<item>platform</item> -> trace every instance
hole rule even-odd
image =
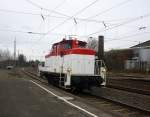
[[[15,75],[8,71],[9,72],[4,74],[3,71],[0,71],[1,76],[0,77],[0,117],[71,117],[83,117],[88,116],[78,110],[65,103],[49,93],[48,93],[28,80],[21,78],[15,76]],[[10,76],[9,74],[11,74],[11,78]],[[13,74],[14,76],[14,77],[12,76]]]

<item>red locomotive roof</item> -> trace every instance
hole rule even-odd
[[[67,40],[63,39],[63,40],[57,43],[53,44],[51,52],[47,55],[44,57],[47,58],[51,56],[61,56],[71,54],[76,54],[91,55],[95,55],[96,53],[94,50],[86,48],[86,44],[88,43],[82,41],[76,40]]]

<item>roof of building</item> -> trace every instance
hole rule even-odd
[[[146,41],[142,43],[140,43],[136,45],[131,47],[132,48],[145,47],[143,48],[148,47],[150,47],[150,40]]]

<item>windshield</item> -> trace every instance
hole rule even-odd
[[[86,42],[78,41],[78,48],[86,48]]]

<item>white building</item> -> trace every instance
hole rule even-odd
[[[150,40],[147,41],[142,43],[141,43],[130,48],[133,50],[133,58],[129,60],[128,59],[125,63],[125,69],[129,69],[127,70],[132,69],[143,70],[145,71],[150,70]]]

